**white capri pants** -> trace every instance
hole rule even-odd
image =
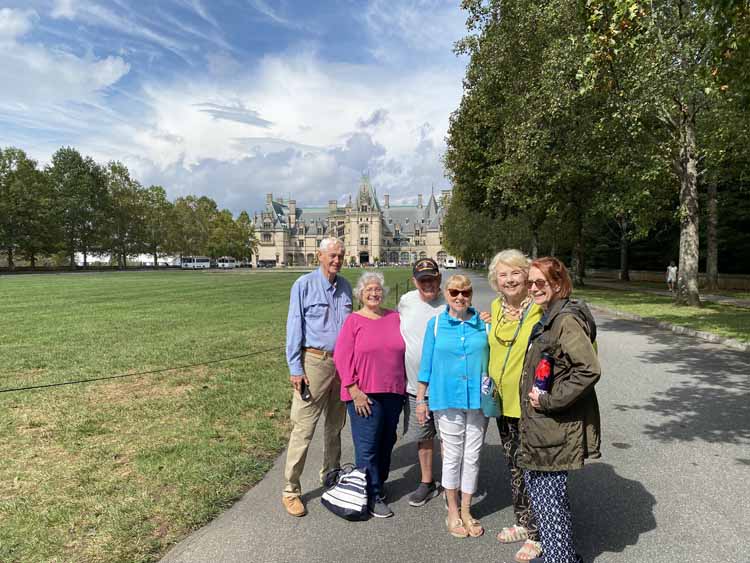
[[[442,486],[447,489],[460,489],[462,493],[472,494],[476,491],[478,476],[481,450],[483,443],[488,420],[479,409],[470,410],[456,409],[446,409],[435,412],[443,447]]]

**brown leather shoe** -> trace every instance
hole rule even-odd
[[[282,496],[282,502],[287,512],[291,515],[297,517],[301,517],[306,514],[306,510],[299,496]]]

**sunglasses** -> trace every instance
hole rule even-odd
[[[448,292],[451,297],[457,297],[459,294],[466,298],[470,298],[473,294],[473,290],[471,289],[457,290],[459,289],[448,289]]]
[[[526,286],[528,289],[532,289],[536,284],[537,289],[543,290],[547,285],[547,281],[544,279],[540,279],[532,280],[530,279],[526,281]]]

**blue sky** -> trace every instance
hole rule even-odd
[[[300,204],[321,204],[334,197],[342,201],[355,190],[361,173],[367,170],[379,194],[390,193],[392,202],[414,201],[417,194],[448,188],[442,162],[449,116],[460,100],[466,60],[453,54],[453,43],[465,34],[465,16],[456,1],[422,0],[318,1],[264,0],[0,0],[0,146],[19,146],[44,165],[59,146],[70,145],[101,162],[120,159],[143,184],[163,184],[171,198],[190,193],[212,196],[220,206],[236,211],[261,209],[265,193],[295,197]]]

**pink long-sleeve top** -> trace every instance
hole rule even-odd
[[[350,314],[344,323],[335,345],[333,359],[342,382],[340,394],[342,401],[352,401],[347,386],[356,383],[363,393],[390,393],[405,394],[406,375],[404,362],[405,344],[400,332],[400,318],[396,311],[388,310],[380,319],[371,319],[358,314]]]

